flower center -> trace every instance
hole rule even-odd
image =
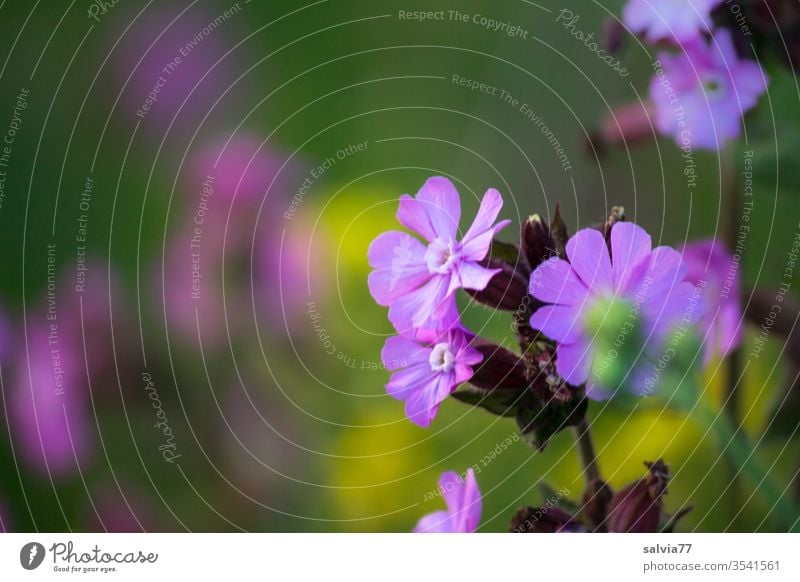
[[[724,84],[721,79],[714,77],[708,77],[702,81],[702,87],[704,92],[709,99],[715,99],[720,97],[724,92]]]
[[[453,241],[438,238],[429,245],[424,257],[431,273],[445,274],[451,271],[459,257]]]
[[[443,372],[447,373],[451,371],[455,364],[455,357],[450,348],[449,344],[445,343],[439,343],[434,346],[429,358],[429,362],[432,370],[436,372]]]

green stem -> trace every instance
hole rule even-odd
[[[733,465],[735,473],[742,476],[770,506],[772,516],[776,516],[782,531],[799,532],[800,528],[797,523],[798,509],[789,489],[784,489],[763,465],[754,446],[738,425],[733,422],[728,414],[718,414],[709,406],[701,402],[696,409],[697,419],[702,425],[711,429],[721,451]]]
[[[584,418],[580,423],[572,428],[578,454],[587,484],[591,485],[596,482],[601,480],[595,449],[587,420]]]

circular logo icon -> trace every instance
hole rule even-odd
[[[20,562],[23,568],[27,570],[33,570],[41,565],[45,557],[45,549],[43,545],[37,542],[30,542],[23,546],[20,552]]]

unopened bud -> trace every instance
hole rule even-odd
[[[482,362],[473,368],[473,374],[469,381],[473,385],[485,390],[515,388],[522,390],[527,386],[528,380],[525,361],[518,355],[500,346],[486,342],[474,346],[483,356]]]
[[[607,524],[609,532],[622,533],[626,532],[643,533],[652,533],[658,531],[662,516],[663,508],[663,496],[666,492],[670,476],[668,467],[661,459],[653,463],[645,463],[649,470],[649,475],[624,488],[613,497],[609,505]]]
[[[565,510],[553,505],[538,508],[530,507],[520,508],[512,519],[509,529],[510,533],[553,533],[586,531],[581,523]]]
[[[556,254],[555,242],[553,239],[550,227],[542,219],[538,214],[534,214],[523,223],[521,235],[522,247],[525,256],[532,271],[543,262]]]
[[[494,309],[510,311],[517,311],[527,303],[528,289],[529,283],[527,278],[521,274],[520,269],[513,265],[494,259],[489,259],[485,266],[490,269],[499,269],[485,289],[478,291],[466,290],[477,301]]]
[[[648,103],[644,106],[637,101],[617,107],[603,121],[599,129],[589,136],[588,148],[590,153],[595,152],[601,155],[608,148],[624,143],[628,145],[650,138],[655,139],[653,124],[654,113],[652,104]]]

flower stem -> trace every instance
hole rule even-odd
[[[722,167],[721,186],[723,205],[727,207],[727,213],[725,228],[725,243],[731,254],[736,254],[737,243],[741,223],[742,199],[735,161],[736,147],[733,143],[726,145],[721,154],[721,162]],[[739,398],[737,387],[740,378],[741,360],[741,353],[738,347],[729,353],[726,359],[727,376],[726,389],[724,394],[723,409],[734,424],[738,424],[740,415]],[[743,278],[742,267],[742,258],[741,255],[737,266],[739,287]],[[737,291],[741,294],[741,288]]]
[[[589,425],[585,417],[580,423],[572,428],[578,454],[587,484],[590,485],[595,482],[601,480],[595,449],[592,438]]]
[[[800,525],[797,520],[798,506],[793,498],[789,486],[784,487],[775,480],[775,474],[763,465],[762,460],[753,444],[743,431],[738,423],[734,423],[727,414],[718,414],[706,404],[700,402],[695,412],[701,425],[709,427],[717,441],[717,445],[733,466],[735,471],[734,478],[740,475],[749,483],[769,506],[771,518],[779,524],[780,531],[797,532]]]

